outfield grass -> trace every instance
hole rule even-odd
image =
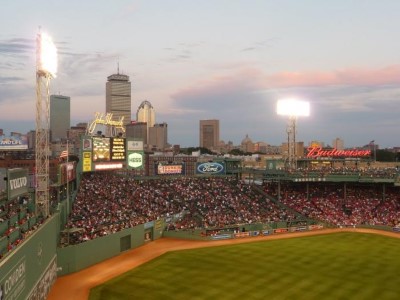
[[[89,300],[136,299],[172,299],[176,300],[201,299],[327,299],[400,299],[400,239],[361,233],[336,233],[327,235],[284,239],[172,252],[166,254],[107,282],[91,290]]]

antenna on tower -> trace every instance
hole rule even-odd
[[[117,66],[117,74],[119,74],[119,57],[118,55]]]

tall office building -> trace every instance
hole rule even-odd
[[[147,124],[144,122],[134,122],[134,121],[129,124],[126,125],[126,132],[125,134],[127,138],[132,138],[135,140],[143,141],[143,144],[147,146],[147,142],[148,138],[147,133]]]
[[[155,111],[152,105],[149,101],[145,100],[139,106],[137,110],[136,118],[137,122],[143,122],[147,124],[147,137],[149,137],[149,128],[154,126],[155,122]]]
[[[70,128],[70,97],[66,96],[58,95],[50,95],[50,126],[51,142],[63,139],[67,137],[67,132]]]
[[[200,130],[199,141],[200,147],[203,147],[209,149],[217,150],[219,145],[219,120],[200,120]]]
[[[332,147],[338,150],[344,150],[344,141],[342,139],[338,138],[337,138],[332,141]]]
[[[160,150],[164,150],[167,146],[168,130],[168,126],[165,122],[161,124],[156,124],[152,127],[149,128],[149,146],[151,149]]]
[[[131,120],[131,83],[129,80],[129,76],[121,74],[117,73],[119,74],[114,74],[107,77],[106,90],[106,113],[113,113],[113,120],[119,120],[122,116],[124,119],[123,124],[125,125],[130,124]]]

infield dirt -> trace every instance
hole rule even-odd
[[[210,241],[197,241],[178,239],[162,238],[126,252],[80,271],[60,277],[56,281],[49,294],[48,300],[84,300],[88,299],[90,289],[132,269],[161,255],[169,251],[181,250],[241,243],[246,243],[265,240],[283,239],[296,237],[327,234],[342,231],[378,234],[398,238],[400,238],[399,233],[368,229],[342,228],[344,229],[324,229],[320,230],[295,233],[288,233],[237,239]]]

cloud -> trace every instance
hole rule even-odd
[[[378,136],[383,129],[388,132],[394,131],[390,127],[398,123],[400,93],[399,66],[395,65],[374,70],[347,69],[342,71],[322,72],[307,72],[299,73],[295,76],[281,76],[289,73],[267,74],[259,68],[219,69],[221,73],[195,82],[190,85],[171,94],[172,102],[168,111],[163,111],[165,120],[172,119],[170,129],[175,131],[174,136],[184,135],[188,128],[194,131],[198,130],[198,120],[215,118],[220,120],[221,128],[221,139],[235,141],[240,136],[244,137],[248,132],[254,141],[263,140],[276,145],[284,141],[286,121],[275,114],[276,100],[290,96],[297,96],[311,102],[311,117],[300,120],[299,139],[306,141],[329,137],[343,137],[348,144],[358,145],[374,136]],[[196,138],[190,142],[197,144]]]
[[[17,55],[28,53],[32,52],[35,48],[35,41],[31,39],[18,38],[14,38],[12,39],[0,40],[0,54]]]
[[[392,65],[377,69],[367,69],[357,68],[323,72],[319,71],[303,72],[284,72],[268,75],[266,75],[266,80],[268,87],[276,87],[317,86],[330,86],[337,85],[360,86],[364,85],[369,86],[387,85],[394,84],[400,84],[400,65]]]

